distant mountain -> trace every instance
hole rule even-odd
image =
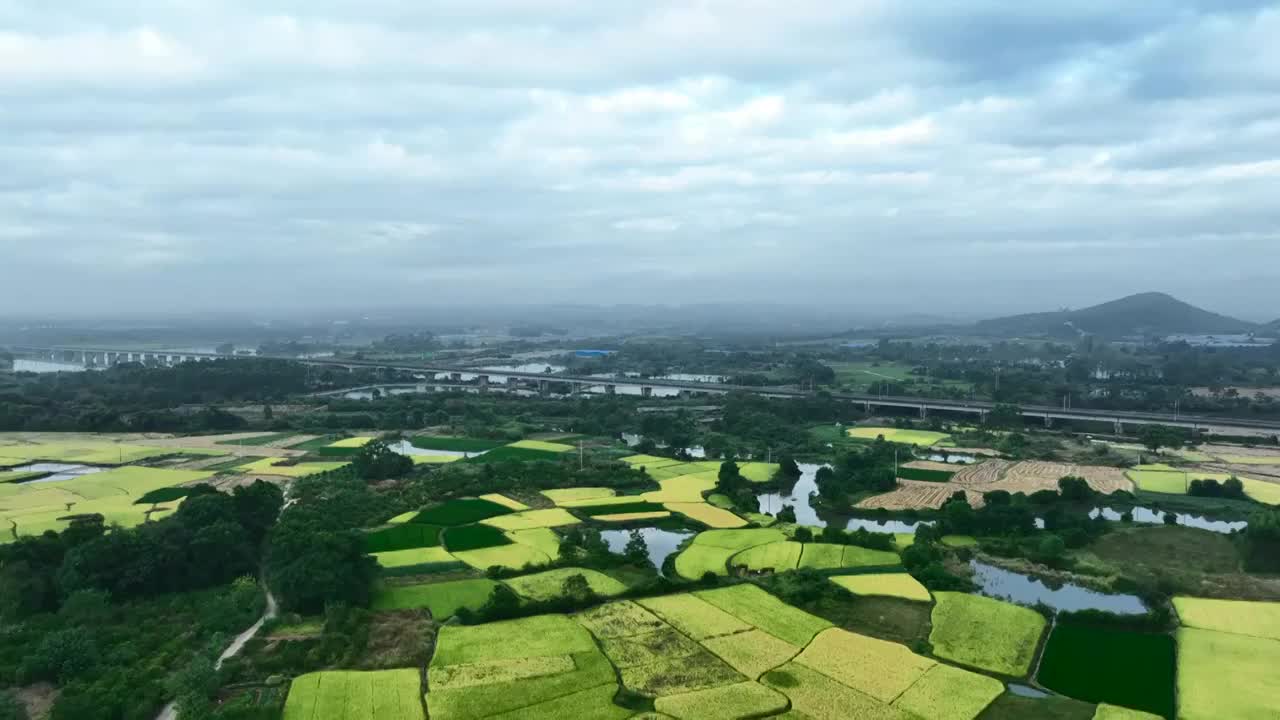
[[[1262,331],[1264,334],[1269,333],[1273,336],[1280,336],[1280,318],[1263,326]]]
[[[999,336],[1047,336],[1071,339],[1087,333],[1104,337],[1149,336],[1162,336],[1174,334],[1240,334],[1258,331],[1259,325],[1200,309],[1163,293],[1150,292],[1135,295],[1083,309],[1028,314],[981,321],[974,326],[980,334]]]

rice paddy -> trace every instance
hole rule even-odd
[[[498,516],[481,520],[482,524],[505,530],[521,530],[537,528],[550,528],[577,524],[581,522],[578,518],[561,508],[549,508],[551,509],[526,510],[508,515]]]
[[[531,509],[528,505],[498,493],[491,493],[480,495],[478,499],[486,500],[506,507],[514,511],[525,511]]]
[[[236,471],[245,474],[252,474],[271,475],[296,478],[333,471],[344,467],[349,463],[343,462],[314,462],[291,464],[285,464],[291,462],[286,458],[265,458],[258,461],[239,466]]]
[[[528,545],[515,543],[508,545],[452,553],[456,559],[479,570],[486,570],[491,567],[517,570],[531,566],[535,567],[549,563],[552,559],[548,554]]]
[[[731,512],[703,502],[691,503],[676,503],[668,502],[663,505],[667,510],[682,514],[711,528],[722,529],[727,529],[744,527],[749,523]]]
[[[929,602],[932,598],[928,590],[913,577],[905,573],[889,573],[885,574],[866,574],[831,577],[831,581],[857,595],[892,597],[921,602]]]
[[[386,586],[378,589],[373,598],[372,607],[378,611],[422,608],[428,609],[434,618],[441,621],[454,615],[461,607],[476,610],[483,606],[498,583],[492,580],[479,578],[428,584]]]
[[[540,491],[540,493],[559,506],[569,502],[584,501],[615,496],[615,492],[612,488],[594,487],[578,487],[574,488],[553,489]]]
[[[965,665],[1013,677],[1026,677],[1046,624],[1045,618],[1033,610],[984,597],[951,592],[935,592],[936,604],[932,615],[933,625],[930,640],[937,656]]]
[[[1262,638],[1280,641],[1280,603],[1256,602],[1179,597],[1175,597],[1173,603],[1183,626]]]
[[[499,547],[512,544],[512,540],[507,537],[500,529],[486,525],[476,524],[447,528],[444,534],[444,546],[451,552],[457,552]]]
[[[1174,640],[1170,635],[1129,632],[1113,628],[1098,628],[1074,624],[1059,623],[1054,628],[1045,647],[1037,676],[1041,685],[1056,692],[1078,699],[1096,703],[1105,702],[1166,717],[1174,716],[1175,654]]]
[[[830,622],[795,608],[784,603],[755,585],[744,584],[720,589],[697,592],[696,596],[749,624],[789,643],[800,646],[806,645],[821,631],[832,626]]]
[[[1280,677],[1274,670],[1280,666],[1280,641],[1223,632],[1184,627],[1177,631],[1178,660],[1177,683],[1178,717],[1187,720],[1216,720],[1220,717],[1247,720],[1275,719],[1276,715],[1276,698],[1280,696]]]
[[[557,443],[533,440],[521,440],[508,445],[506,447],[530,450],[534,450],[557,453],[563,453],[575,450],[574,446]]]
[[[918,430],[881,427],[855,427],[847,430],[848,436],[856,440],[873,441],[881,437],[890,442],[914,445],[924,447],[931,447],[951,437],[944,433]]]
[[[338,448],[361,448],[373,441],[376,438],[370,437],[349,437],[330,443],[327,447]]]
[[[513,510],[505,505],[478,498],[449,500],[440,505],[420,511],[411,522],[422,524],[451,527],[471,524],[494,517],[511,514]]]
[[[655,703],[656,710],[684,720],[720,720],[724,718],[740,718],[761,717],[782,712],[788,705],[787,697],[765,686],[752,682],[731,685],[707,689],[684,694],[658,698]]]
[[[581,576],[593,593],[602,597],[611,597],[623,594],[628,590],[627,585],[598,571],[581,568],[559,568],[507,580],[506,584],[520,596],[533,601],[546,601],[563,597],[564,593],[565,581],[574,576]]]
[[[402,523],[367,533],[364,537],[365,551],[369,553],[386,552],[419,548],[436,547],[440,545],[441,528],[436,526]]]
[[[745,529],[741,530],[713,530],[698,534],[690,545],[676,557],[675,566],[677,573],[682,577],[693,580],[699,579],[706,573],[724,576],[728,574],[728,560],[739,552],[760,545],[787,540],[786,536],[780,531],[768,529]]]
[[[933,660],[916,655],[904,646],[832,627],[816,636],[795,661],[886,704],[895,700],[936,664]]]
[[[786,541],[752,547],[731,557],[728,561],[730,567],[742,567],[755,572],[765,571],[781,572],[798,568],[831,569],[863,567],[892,567],[900,565],[900,558],[896,553],[851,546],[816,543],[801,543]]]
[[[419,673],[415,668],[369,672],[339,671],[326,671],[299,676],[292,681],[283,714],[283,720],[314,720],[321,717],[327,720],[422,720],[424,716],[420,699],[421,691]]]
[[[435,450],[452,452],[475,453],[484,452],[502,446],[503,442],[476,438],[441,436],[419,435],[412,438],[411,443],[416,447],[426,450]]]
[[[629,522],[641,520],[652,520],[670,517],[671,513],[664,510],[662,511],[634,512],[626,513],[613,513],[594,516],[592,519],[605,522]]]
[[[439,547],[426,547],[402,550],[374,553],[370,554],[382,568],[394,569],[425,565],[455,564],[455,557],[443,548]]]
[[[760,630],[752,629],[746,631],[703,640],[702,644],[714,654],[743,675],[754,680],[759,678],[762,674],[795,658],[801,652],[802,647],[788,642]]]

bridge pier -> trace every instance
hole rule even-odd
[[[462,373],[458,372],[450,373],[450,380],[453,382],[462,382]]]
[[[549,381],[545,380],[538,380],[538,390],[540,395],[545,396],[550,395],[550,385]]]
[[[617,384],[605,384],[604,386],[606,395],[616,395],[617,389]]]
[[[653,397],[653,386],[641,386],[641,396],[646,398]]]
[[[922,420],[927,418],[927,405],[921,404],[919,408],[919,413]]]
[[[1046,413],[1044,416],[1044,424],[1046,428],[1052,428],[1052,419],[1050,415]]]
[[[1114,429],[1115,435],[1123,435],[1124,430],[1122,421],[1118,419],[1115,421],[1115,425]]]
[[[488,392],[490,379],[488,375],[479,375],[477,379],[481,392]]]

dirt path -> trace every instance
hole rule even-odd
[[[220,669],[225,661],[237,655],[243,648],[261,629],[266,622],[276,617],[278,610],[277,600],[265,584],[263,586],[266,593],[266,607],[264,613],[254,624],[234,638],[230,644],[221,654],[215,664],[215,669]],[[170,701],[157,716],[156,720],[177,720],[176,702]]]

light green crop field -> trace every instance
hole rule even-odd
[[[726,529],[739,528],[748,525],[747,521],[728,510],[720,508],[705,502],[668,502],[663,505],[668,511],[680,513],[711,528],[720,529]]]
[[[427,455],[413,455],[409,457],[415,465],[437,465],[453,463],[462,460],[463,456]]]
[[[1267,456],[1239,455],[1223,456],[1223,460],[1229,463],[1235,464],[1252,465],[1280,465],[1280,456],[1273,455]]]
[[[491,716],[493,720],[563,720],[570,717],[576,720],[625,720],[632,717],[630,711],[613,704],[613,699],[618,689],[616,683],[608,683],[551,700],[497,715]]]
[[[1178,717],[1184,720],[1216,720],[1223,718],[1246,720],[1276,719],[1276,699],[1280,697],[1280,676],[1274,669],[1280,666],[1280,641],[1194,628],[1182,628],[1177,631],[1178,660],[1177,679]]]
[[[981,596],[950,592],[935,593],[936,604],[932,614],[933,627],[930,638],[936,656],[966,665],[1014,677],[1026,677],[1046,624],[1045,617],[1032,610]]]
[[[561,508],[549,508],[551,509],[525,510],[514,514],[499,516],[482,520],[481,523],[505,530],[523,530],[537,528],[550,528],[577,524],[581,522],[578,518]],[[487,496],[481,499],[492,499]]]
[[[773,463],[755,462],[739,463],[739,473],[745,478],[750,481],[760,483],[769,482],[779,470],[779,465]]]
[[[886,441],[925,447],[930,447],[948,439],[949,435],[937,432],[883,427],[856,427],[846,430],[849,437],[859,440],[874,441],[880,436],[884,437]]]
[[[675,563],[676,571],[680,576],[690,579],[700,579],[704,573],[709,572],[723,576],[728,574],[727,563],[732,556],[749,548],[770,543],[783,541],[787,538],[781,531],[769,529],[743,529],[739,530],[712,530],[698,534],[690,545],[676,557]]]
[[[631,636],[604,638],[600,640],[600,645],[604,653],[617,668],[621,669],[658,663],[665,663],[669,660],[692,657],[704,651],[701,646],[670,627],[664,627],[658,630]]]
[[[616,493],[613,489],[600,487],[579,487],[575,488],[569,488],[545,490],[539,492],[557,505],[564,505],[570,502],[592,501],[601,498],[613,497]]]
[[[418,670],[402,669],[371,672],[329,671],[301,675],[292,681],[283,714],[283,720],[314,720],[321,717],[327,720],[422,720],[424,716],[420,699],[421,687]]]
[[[510,660],[531,657],[556,656],[595,651],[596,645],[589,632],[574,620],[564,615],[540,615],[527,618],[470,626],[448,625],[441,628],[431,667],[500,660]]]
[[[719,657],[736,670],[751,679],[758,679],[762,674],[795,658],[802,651],[801,647],[775,637],[763,631],[753,630],[703,640],[702,645]]]
[[[43,461],[100,465],[121,465],[154,457],[179,454],[216,455],[222,453],[213,450],[158,447],[107,442],[77,441],[73,442],[0,445],[0,456],[27,461]]]
[[[641,454],[637,454],[621,458],[621,461],[633,466],[634,467],[644,467],[649,471],[668,466],[685,464],[684,461],[657,456]]]
[[[560,537],[553,531],[547,528],[530,528],[532,529],[510,531],[504,532],[507,537],[517,543],[528,547],[546,555],[553,560],[558,559],[560,555]]]
[[[877,720],[916,720],[903,713],[818,672],[798,663],[792,662],[766,674],[761,678],[761,682],[787,696],[791,701],[792,712],[810,720],[841,720],[860,719]]]
[[[287,461],[287,458],[266,458],[237,468],[237,472],[244,474],[252,474],[273,475],[286,477],[297,478],[330,471],[344,467],[350,463],[344,462],[315,462],[301,463],[294,465],[276,465]]]
[[[628,587],[621,582],[598,571],[581,568],[559,568],[556,569],[510,579],[505,582],[519,595],[530,600],[541,601],[556,599],[563,596],[564,583],[570,577],[578,575],[584,578],[593,592],[603,597],[611,597],[619,595],[627,591]]]
[[[506,496],[498,493],[490,493],[488,494],[480,495],[478,499],[486,500],[501,505],[517,512],[530,510],[531,509],[528,505]]]
[[[32,472],[10,472],[0,471],[0,483],[6,483],[17,482],[32,478],[40,477],[44,473]]]
[[[1158,715],[1116,706],[1103,703],[1098,706],[1092,720],[1163,720]]]
[[[353,437],[341,439],[329,444],[328,447],[339,448],[361,448],[373,441],[374,437],[357,436],[359,437]]]
[[[744,584],[730,587],[695,593],[698,597],[749,624],[774,636],[798,646],[807,645],[817,633],[832,626],[830,622],[800,610],[784,603],[755,585]]]
[[[506,447],[510,447],[534,450],[540,450],[550,452],[563,453],[575,450],[573,446],[557,443],[533,440],[522,440],[510,444]]]
[[[498,583],[488,579],[468,579],[430,584],[406,585],[393,585],[380,588],[375,594],[372,605],[375,610],[390,610],[427,608],[435,619],[443,620],[453,616],[461,608],[479,610],[487,601]]]
[[[857,595],[893,597],[922,602],[928,602],[932,599],[928,590],[912,576],[906,573],[888,573],[884,574],[866,574],[831,577],[831,581]]]
[[[1126,475],[1143,491],[1168,494],[1185,494],[1192,480],[1214,479],[1220,482],[1228,479],[1230,475],[1226,474],[1189,471],[1187,473],[1171,468],[1167,470],[1157,469],[1137,469],[1126,471]]]
[[[971,720],[979,715],[998,697],[1004,692],[1004,684],[990,677],[942,664],[936,664],[894,701],[892,706],[930,720]]]
[[[1208,599],[1185,597],[1174,597],[1173,603],[1183,626],[1276,640],[1280,640],[1280,603]]]
[[[715,472],[703,473],[702,472],[657,480],[662,490],[643,493],[641,497],[648,502],[660,503],[673,502],[688,502],[699,503],[704,501],[704,494],[716,488],[717,482],[717,477]]]
[[[459,552],[453,554],[457,559],[477,569],[486,570],[490,567],[497,566],[509,569],[521,569],[531,565],[536,567],[551,562],[551,558],[545,553],[535,548],[518,542],[514,544]]]
[[[598,638],[603,639],[641,635],[665,629],[670,627],[657,616],[638,604],[631,601],[623,600],[602,605],[578,614],[574,619]]]
[[[765,686],[752,682],[746,682],[726,686],[701,690],[679,695],[657,698],[654,709],[683,720],[720,720],[724,718],[753,718],[779,713],[787,708],[788,701],[785,696]]]
[[[819,633],[794,661],[819,672],[884,703],[890,703],[923,677],[926,672],[936,664],[933,660],[914,654],[905,646],[835,628]]]
[[[455,557],[442,547],[437,546],[376,553],[370,554],[382,568],[400,568],[421,565],[440,564],[456,562]]]
[[[747,623],[692,594],[681,594],[643,599],[636,601],[641,605],[677,629],[696,640],[702,640],[749,631],[753,627]]]
[[[780,572],[796,569],[804,547],[801,543],[785,541],[765,544],[750,548],[735,555],[729,560],[729,564],[734,567],[744,567],[752,571],[767,571]]]

